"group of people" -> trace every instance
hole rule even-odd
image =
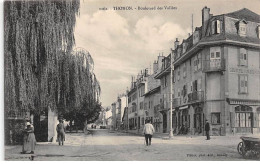
[[[23,143],[22,150],[21,154],[34,154],[36,144],[36,140],[34,132],[34,127],[30,120],[26,120],[25,130],[24,128],[23,133]],[[59,143],[59,145],[63,145],[65,140],[65,128],[63,122],[63,120],[59,120],[59,123],[56,128],[57,134],[57,139]]]
[[[36,143],[36,141],[34,133],[34,127],[28,120],[26,123],[26,127],[23,132],[24,132],[23,142],[22,151],[21,153],[26,154],[24,153],[34,154],[35,147]],[[150,146],[151,144],[152,137],[155,131],[154,128],[154,126],[152,125],[150,120],[146,120],[146,124],[145,124],[143,129],[143,133],[145,137],[146,146]],[[59,123],[56,127],[57,135],[57,139],[59,143],[59,145],[64,145],[65,137],[65,128],[63,122],[60,118]],[[206,120],[205,129],[207,140],[211,140],[210,139],[209,133],[210,127],[208,120]]]
[[[153,125],[152,125],[150,120],[147,120],[145,125],[144,126],[143,133],[145,137],[146,145],[146,146],[150,146],[151,145],[151,141],[153,134],[155,131]],[[210,126],[208,120],[206,120],[205,128],[206,136],[207,137],[206,140],[210,140],[210,134],[209,136]]]

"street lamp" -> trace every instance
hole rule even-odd
[[[169,138],[172,138],[173,136],[172,120],[172,101],[173,103],[172,92],[173,87],[172,84],[173,86],[172,82],[172,78],[173,66],[172,62],[173,60],[172,61],[173,57],[173,53],[172,55],[173,50],[171,48],[171,58],[170,63],[171,61],[170,70],[171,68],[170,73],[170,127]]]

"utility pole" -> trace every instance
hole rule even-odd
[[[173,66],[173,62],[172,64],[173,60],[173,51],[171,48],[171,58],[170,63],[171,61],[170,70],[171,68],[170,73],[170,127],[169,138],[172,138],[173,136],[172,120],[172,108],[173,108],[172,104],[173,100],[172,96],[173,84],[172,78]]]

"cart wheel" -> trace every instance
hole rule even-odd
[[[240,142],[237,147],[237,150],[240,155],[244,155],[243,154],[244,145],[243,142]]]

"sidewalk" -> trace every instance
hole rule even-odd
[[[240,139],[241,136],[252,137],[260,138],[260,134],[233,134],[235,135],[218,136],[211,136],[211,138],[217,138],[222,139],[220,138],[226,139],[226,138],[230,139],[234,138],[238,139],[236,138]],[[115,131],[111,130],[108,132],[113,133],[119,133],[130,134],[139,136],[143,136],[142,131],[143,130],[139,130],[139,132],[136,130],[132,130],[124,131],[126,130],[121,130]],[[207,136],[195,135],[189,135],[191,134],[183,135],[178,135],[174,134],[173,138],[204,138]],[[165,139],[169,138],[169,133],[154,133],[153,136],[153,138],[160,138]]]

